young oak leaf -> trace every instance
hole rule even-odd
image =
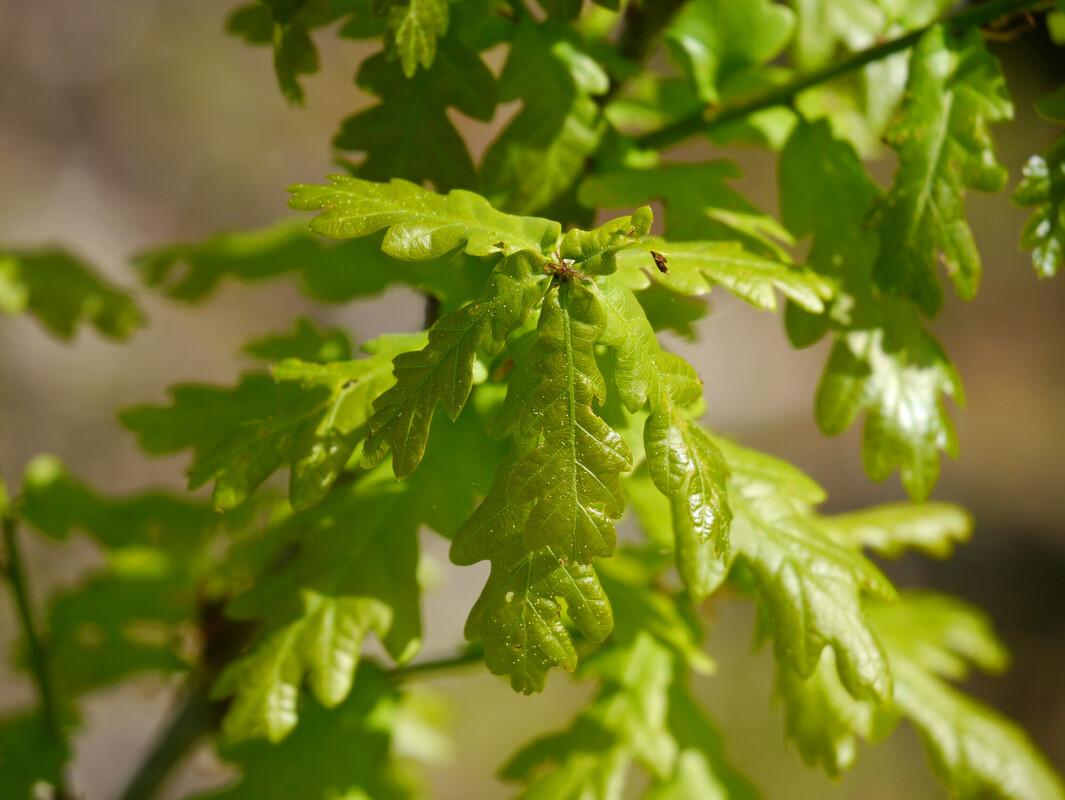
[[[240,769],[240,777],[221,786],[195,795],[196,800],[279,800],[298,797],[302,800],[333,800],[337,798],[372,798],[376,800],[411,800],[415,797],[394,758],[405,701],[383,672],[367,663],[359,667],[355,688],[345,702],[333,708],[325,708],[312,702],[306,704],[298,727],[283,742],[249,741],[222,744],[218,753],[226,762]]]
[[[456,189],[445,195],[439,195],[407,181],[395,179],[388,183],[376,183],[345,176],[332,176],[330,185],[297,185],[291,188],[290,206],[295,209],[321,211],[311,222],[311,229],[333,238],[360,238],[386,229],[381,249],[388,255],[401,260],[418,261],[437,258],[461,247],[470,255],[484,256],[521,251],[543,254],[554,248],[562,231],[559,223],[540,218],[513,216],[496,210],[483,198],[471,192]]]
[[[885,557],[896,557],[911,549],[932,557],[947,558],[955,545],[967,541],[972,531],[972,516],[962,508],[949,503],[892,503],[823,518],[823,524],[827,532],[840,543],[857,549],[868,548]]]
[[[608,208],[631,206],[657,199],[665,206],[665,238],[678,241],[694,241],[703,239],[740,241],[754,252],[772,255],[783,255],[781,243],[790,243],[790,235],[774,218],[759,211],[727,183],[742,174],[732,161],[717,160],[703,163],[669,162],[641,169],[620,168],[587,177],[580,184],[578,199],[587,207]]]
[[[985,617],[956,599],[909,592],[899,604],[870,608],[870,621],[888,653],[894,678],[894,706],[916,726],[935,771],[953,796],[969,798],[984,797],[1006,800],[1059,800],[1065,797],[1065,787],[1025,733],[1014,723],[953,688],[948,682],[965,678],[970,662],[990,672],[1002,671],[1008,657],[993,633]]]
[[[512,688],[527,695],[542,690],[548,669],[559,664],[571,672],[577,665],[577,652],[562,617],[564,611],[585,638],[601,642],[609,633],[614,623],[610,603],[592,566],[569,559],[566,554],[549,546],[530,551],[523,540],[531,503],[515,504],[508,499],[506,486],[514,473],[512,462],[500,468],[490,493],[457,534],[451,550],[451,561],[465,566],[487,559],[492,563],[489,578],[466,622],[466,638],[484,642],[486,664],[493,674],[509,675]]]
[[[398,57],[407,78],[413,78],[419,66],[428,69],[432,66],[437,53],[437,41],[447,33],[449,21],[449,0],[389,0],[388,16],[390,49]]]
[[[879,570],[859,553],[836,542],[822,527],[811,508],[825,498],[822,490],[802,473],[781,461],[722,440],[716,440],[731,471],[728,497],[733,511],[730,568],[739,562],[751,577],[760,606],[761,617],[772,637],[777,660],[803,678],[815,672],[826,646],[833,649],[840,678],[850,695],[883,704],[891,698],[891,675],[884,652],[865,619],[861,602],[866,594],[891,599],[895,591]],[[728,569],[720,569],[718,580],[723,580]]]
[[[891,189],[877,215],[883,243],[875,269],[876,280],[883,288],[910,296],[927,316],[935,315],[943,299],[936,273],[936,259],[943,261],[960,297],[971,300],[979,286],[981,265],[971,231],[964,219],[964,193],[967,188],[992,192],[1002,190],[1008,175],[995,158],[989,127],[992,123],[1012,118],[1013,110],[997,60],[986,50],[978,28],[956,36],[939,25],[923,36],[912,53],[907,91],[901,109],[887,133],[888,142],[898,154],[899,166]]]
[[[625,407],[634,413],[650,402],[651,410],[644,427],[644,446],[649,474],[656,488],[668,498],[678,570],[688,590],[699,600],[709,592],[718,568],[714,562],[727,556],[730,515],[726,485],[729,470],[717,446],[683,410],[702,398],[702,384],[693,368],[684,360],[662,350],[633,293],[615,281],[601,281],[599,289],[608,322],[600,341],[615,351],[614,384]]]
[[[899,712],[893,706],[881,707],[854,698],[840,682],[833,651],[825,650],[814,673],[806,679],[780,664],[777,670],[775,695],[782,700],[788,737],[795,742],[804,761],[811,766],[820,766],[831,776],[836,777],[853,765],[858,755],[858,739],[876,743],[886,737],[898,722]],[[868,548],[888,557],[897,557],[910,548],[938,557],[946,557],[955,542],[966,539],[971,529],[971,518],[961,508],[943,503],[892,504],[819,518],[822,528],[842,546],[855,551]],[[976,623],[984,624],[974,616],[963,625],[942,625],[944,631],[954,638],[976,641],[981,635]],[[927,622],[943,618],[943,614],[933,612],[949,610],[950,605],[930,606]],[[910,602],[911,595],[904,595],[904,602]]]
[[[374,402],[375,413],[370,421],[370,436],[365,449],[365,462],[370,465],[380,460],[390,446],[393,454],[393,469],[398,478],[405,478],[417,467],[424,454],[433,415],[438,404],[442,404],[450,419],[455,420],[465,405],[472,387],[475,357],[479,351],[497,353],[509,335],[522,325],[543,292],[544,276],[533,254],[519,251],[503,259],[492,272],[488,285],[477,300],[440,318],[430,330],[428,342],[423,349],[399,355],[394,362],[395,385]]]
[[[50,333],[64,340],[72,339],[81,325],[90,325],[103,335],[111,339],[124,340],[145,323],[141,310],[129,295],[105,281],[83,260],[63,249],[11,250],[0,248],[0,312],[11,315],[29,312]]]
[[[595,97],[609,90],[609,78],[597,61],[584,52],[581,43],[566,27],[551,22],[540,24],[527,20],[518,26],[499,84],[500,100],[522,100],[522,109],[490,146],[484,157],[481,170],[487,194],[498,206],[522,213],[538,212],[546,208],[571,188],[580,175],[587,159],[597,148],[607,126]]]
[[[273,376],[247,374],[236,388],[227,389],[185,384],[172,388],[173,403],[169,407],[144,405],[125,410],[119,415],[123,424],[137,435],[143,448],[154,455],[192,448],[194,456],[189,472],[190,489],[214,480],[213,500],[217,508],[229,510],[241,504],[265,479],[286,463],[291,466],[290,497],[295,508],[305,508],[319,502],[345,467],[359,443],[366,437],[374,400],[393,383],[392,362],[396,355],[416,348],[424,341],[423,334],[383,336],[365,346],[368,356],[354,361],[316,364],[287,359],[274,367]]]
[[[636,248],[620,252],[617,256],[619,275],[630,289],[644,289],[654,281],[682,295],[699,295],[708,293],[714,285],[721,285],[742,300],[759,309],[773,310],[777,308],[776,291],[806,309],[817,314],[824,308],[824,301],[831,297],[832,286],[808,269],[751,253],[737,242],[670,242],[646,239]]]
[[[922,326],[911,299],[885,296],[873,286],[873,270],[881,244],[875,232],[863,224],[880,195],[850,146],[834,138],[826,122],[799,126],[785,146],[779,166],[783,220],[796,235],[813,235],[808,265],[836,285],[835,298],[823,314],[816,317],[790,305],[786,317],[789,334],[797,347],[809,345],[830,329],[837,336],[817,392],[814,412],[820,428],[828,434],[840,434],[865,412],[863,458],[868,475],[881,480],[898,468],[903,485],[914,499],[924,499],[938,478],[940,449],[954,455],[957,447],[953,426],[945,405],[945,396],[964,397],[958,374],[937,342]]]
[[[1037,273],[1043,277],[1053,277],[1065,264],[1065,134],[1058,136],[1049,147],[1045,155],[1033,155],[1024,167],[1023,178],[1017,187],[1013,199],[1018,205],[1034,209],[1022,233],[1022,246],[1032,251],[1032,257]],[[1037,103],[1037,108],[1044,117],[1054,122],[1065,124],[1065,85]]]
[[[313,299],[333,303],[379,294],[393,284],[406,284],[437,297],[447,307],[453,307],[468,299],[479,290],[485,271],[479,261],[461,254],[452,254],[439,260],[413,262],[394,259],[381,252],[380,242],[372,238],[336,242],[312,233],[303,219],[287,219],[264,228],[217,234],[199,242],[170,244],[138,255],[134,261],[144,283],[176,300],[194,302],[207,298],[226,278],[255,283],[290,275],[298,276],[302,291]]]
[[[468,412],[454,426],[438,426],[429,458],[418,473],[405,482],[396,482],[383,466],[333,491],[319,506],[279,522],[265,537],[274,556],[251,590],[236,599],[227,610],[235,618],[263,620],[271,627],[247,654],[231,665],[216,689],[218,695],[235,695],[223,728],[230,739],[265,737],[275,742],[285,737],[298,722],[300,688],[305,678],[318,701],[331,709],[350,693],[365,637],[375,632],[392,658],[401,664],[416,655],[421,639],[418,532],[423,525],[451,537],[474,507],[476,494],[486,490],[499,447],[483,432],[483,420]]]
[[[518,370],[512,375],[505,411],[522,449],[506,486],[508,500],[516,505],[533,503],[525,522],[524,540],[529,551],[551,546],[572,562],[588,563],[595,556],[611,556],[615,542],[614,522],[623,514],[625,503],[619,474],[632,468],[632,457],[624,440],[593,410],[593,404],[606,401],[606,383],[596,363],[594,347],[604,329],[607,317],[596,294],[578,281],[561,283],[549,290],[542,305],[535,342]]]
[[[359,87],[380,98],[380,102],[345,119],[334,139],[334,145],[344,150],[361,152],[365,156],[357,168],[358,175],[369,179],[382,180],[402,178],[418,183],[428,180],[440,191],[472,186],[476,183],[476,170],[466,145],[448,114],[449,107],[479,121],[491,120],[498,101],[495,79],[478,54],[455,39],[450,38],[443,41],[432,67],[411,78],[403,76],[399,65],[382,53],[367,59],[360,67],[356,80]]]
[[[488,668],[496,674],[509,674],[513,688],[524,693],[541,691],[549,667],[575,668],[578,657],[562,617],[563,608],[586,638],[600,642],[612,629],[610,604],[590,563],[592,556],[612,554],[615,538],[613,523],[625,509],[619,474],[631,467],[631,456],[623,440],[592,410],[592,403],[605,397],[605,383],[596,363],[594,347],[606,321],[596,295],[576,279],[554,285],[545,298],[532,343],[511,375],[502,417],[515,440],[511,456],[499,472],[488,496],[455,538],[450,558],[459,565],[491,560],[490,577],[466,624],[467,638],[483,640]]]

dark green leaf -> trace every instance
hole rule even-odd
[[[319,501],[346,466],[357,445],[366,437],[374,400],[393,383],[392,359],[399,353],[415,349],[425,340],[422,335],[385,336],[364,346],[369,356],[353,361],[318,364],[289,360],[276,365],[272,376],[247,374],[239,385],[230,390],[191,384],[172,388],[172,406],[138,406],[121,412],[122,423],[137,434],[144,449],[156,455],[192,447],[195,456],[189,472],[190,489],[214,480],[214,504],[221,509],[232,509],[244,502],[251,493],[276,470],[287,463],[291,468],[290,496],[294,507],[305,508]]]
[[[445,40],[431,68],[409,79],[401,73],[399,65],[378,54],[361,65],[357,80],[359,86],[381,98],[381,102],[346,119],[334,139],[334,144],[341,149],[366,153],[357,170],[362,177],[378,180],[403,178],[416,182],[429,181],[440,191],[473,186],[476,182],[474,166],[464,141],[447,114],[450,106],[477,120],[490,120],[496,107],[497,93],[494,77],[477,54],[456,41]]]
[[[81,324],[90,324],[101,334],[114,339],[126,339],[145,322],[142,313],[130,296],[101,279],[94,270],[74,255],[62,249],[49,248],[37,250],[0,250],[0,311],[7,314],[32,313],[49,332],[63,339],[72,339]]]
[[[540,212],[565,194],[580,176],[587,159],[597,148],[605,128],[605,122],[594,96],[603,94],[609,88],[609,78],[599,65],[564,28],[549,24],[541,25],[525,22],[517,30],[500,82],[500,100],[522,100],[522,109],[489,148],[484,158],[482,172],[485,193],[500,207],[520,213]]]
[[[313,321],[305,317],[299,317],[296,322],[294,330],[287,334],[267,335],[248,342],[244,347],[244,352],[257,358],[267,361],[278,361],[286,359],[294,359],[321,364],[351,359],[351,343],[346,333],[339,328],[325,329],[318,328]]]
[[[404,478],[416,468],[424,453],[431,423],[437,405],[441,403],[451,419],[455,420],[465,405],[473,384],[475,359],[479,351],[497,353],[509,335],[522,325],[543,292],[543,273],[538,269],[537,259],[525,252],[518,252],[503,259],[493,272],[486,289],[476,301],[440,318],[430,330],[428,343],[422,349],[398,357],[393,365],[397,384],[374,402],[375,413],[370,422],[371,435],[366,448],[366,461],[376,463],[390,447],[393,453],[393,468],[397,477]]]

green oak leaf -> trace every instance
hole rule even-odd
[[[376,295],[396,283],[406,284],[437,297],[446,307],[455,307],[477,293],[487,271],[481,260],[454,253],[441,259],[415,263],[394,259],[381,252],[379,237],[351,241],[335,242],[310,232],[304,220],[293,219],[255,230],[219,234],[195,243],[176,243],[140,254],[134,262],[145,284],[177,300],[192,302],[206,298],[226,279],[257,282],[294,274],[299,277],[302,290],[313,299],[334,303]]]
[[[143,313],[132,298],[97,275],[95,270],[70,252],[59,248],[45,248],[33,250],[12,250],[0,248],[0,312],[12,315],[27,312],[33,315],[46,330],[64,340],[72,339],[81,325],[90,325],[107,338],[123,340],[144,324]]]
[[[225,761],[239,768],[240,778],[225,786],[194,796],[199,800],[287,800],[296,796],[308,800],[333,800],[341,797],[379,800],[413,800],[418,794],[411,788],[394,759],[394,742],[404,701],[382,672],[367,664],[360,666],[354,690],[342,704],[328,710],[313,701],[305,703],[299,726],[282,742],[245,741],[224,744],[219,753]]]
[[[596,363],[594,347],[605,329],[606,315],[598,296],[579,282],[564,282],[548,291],[541,310],[535,343],[511,376],[504,416],[517,441],[518,455],[506,487],[507,500],[514,505],[533,504],[525,520],[524,541],[530,551],[549,546],[571,561],[588,563],[592,557],[612,555],[615,541],[614,523],[624,511],[624,496],[618,476],[632,467],[632,456],[623,439],[596,412],[593,405],[606,400],[606,383]]]
[[[481,171],[484,192],[496,206],[520,213],[533,213],[547,208],[566,193],[580,176],[587,160],[598,147],[607,125],[595,97],[609,90],[609,78],[600,65],[582,49],[581,43],[564,27],[549,23],[538,25],[528,21],[518,26],[499,84],[500,100],[522,100],[522,109],[490,146],[484,157]]]
[[[891,698],[891,675],[884,651],[866,621],[862,607],[863,596],[892,598],[895,590],[875,566],[857,552],[836,542],[812,510],[825,496],[818,486],[786,463],[720,439],[717,443],[731,471],[728,496],[733,513],[731,563],[739,562],[752,581],[764,625],[773,638],[776,657],[783,667],[806,679],[817,669],[826,646],[833,650],[840,678],[850,695],[883,704]],[[721,569],[718,580],[723,580],[727,571]]]
[[[724,0],[696,0],[684,8],[673,20],[666,33],[667,42],[688,78],[697,89],[703,101],[718,104],[729,92],[729,84],[752,68],[765,64],[781,52],[791,38],[795,16],[790,9],[769,0],[751,0],[742,4]]]
[[[437,41],[446,34],[449,22],[449,0],[390,0],[388,10],[389,38],[390,51],[398,58],[407,78],[414,78],[419,66],[428,69],[433,65],[437,52]]]
[[[998,672],[1005,666],[1007,655],[982,614],[951,598],[910,593],[897,605],[872,608],[869,616],[888,653],[895,681],[894,706],[917,727],[935,772],[953,796],[961,798],[996,798],[1000,800],[1053,800],[1065,797],[1065,787],[1021,728],[994,711],[962,694],[947,682],[966,677],[969,661],[987,671]]]
[[[273,47],[275,75],[282,93],[290,103],[302,105],[305,96],[299,78],[319,71],[318,52],[310,36],[310,31],[329,24],[357,10],[359,0],[263,0],[236,8],[226,20],[226,32],[253,45],[269,45]]]
[[[1023,247],[1032,251],[1032,257],[1037,273],[1042,277],[1053,277],[1065,263],[1065,135],[1059,135],[1049,147],[1045,155],[1033,155],[1024,167],[1022,179],[1015,191],[1013,198],[1021,207],[1032,208],[1031,215],[1024,228],[1021,243]],[[1037,107],[1042,115],[1054,122],[1065,124],[1065,85],[1040,101]]]
[[[475,168],[465,143],[448,115],[449,107],[480,121],[490,121],[497,105],[497,91],[494,77],[477,54],[457,41],[444,40],[431,68],[420,72],[412,78],[404,77],[398,64],[379,54],[368,59],[361,65],[356,81],[359,87],[380,98],[381,102],[344,120],[334,139],[335,147],[366,154],[358,167],[358,174],[368,179],[383,180],[402,178],[417,182],[428,180],[440,191],[473,186],[476,181]]]
[[[451,551],[452,561],[462,565],[491,560],[490,577],[466,623],[467,639],[484,641],[486,662],[492,673],[509,675],[513,688],[526,694],[542,690],[548,668],[558,664],[569,670],[576,668],[577,654],[563,618],[563,610],[588,640],[601,641],[613,626],[609,602],[590,563],[592,556],[612,554],[615,537],[613,523],[625,509],[619,474],[631,468],[631,456],[623,440],[593,411],[592,403],[605,399],[605,382],[596,363],[594,345],[604,329],[605,314],[596,295],[579,281],[554,284],[545,298],[536,332],[511,375],[501,419],[516,441],[485,500],[460,530]]]
[[[190,489],[214,480],[213,502],[217,508],[228,510],[241,505],[259,485],[284,464],[290,465],[290,497],[294,507],[305,508],[319,502],[346,466],[359,443],[366,437],[374,400],[393,384],[392,360],[397,354],[415,349],[424,341],[423,334],[385,336],[366,344],[367,357],[351,361],[316,364],[291,359],[274,366],[272,376],[250,373],[232,390],[192,384],[173,386],[171,406],[142,405],[122,411],[120,421],[137,435],[143,448],[150,453],[159,454],[192,448],[194,458],[188,474]]]
[[[656,282],[682,295],[702,295],[710,292],[713,286],[720,285],[742,300],[759,309],[775,310],[778,306],[776,295],[778,291],[807,310],[815,313],[821,311],[833,288],[810,270],[791,264],[752,253],[737,242],[673,242],[651,239],[618,254],[618,275],[629,288],[642,289]]]
[[[836,286],[835,297],[823,315],[815,316],[792,304],[786,316],[789,334],[797,347],[809,345],[830,329],[836,338],[817,393],[814,412],[820,428],[828,434],[840,434],[866,412],[863,458],[868,475],[881,480],[898,468],[904,485],[914,499],[926,498],[939,474],[939,450],[955,455],[958,443],[943,398],[953,395],[960,403],[964,397],[958,374],[937,342],[922,326],[913,302],[904,297],[886,297],[873,286],[873,271],[881,245],[877,233],[864,223],[880,194],[850,146],[834,138],[825,122],[798,126],[781,155],[780,170],[781,201],[784,221],[797,236],[813,235],[808,265]]]
[[[352,359],[352,346],[349,338],[345,332],[338,328],[320,328],[309,318],[301,317],[296,320],[293,332],[284,334],[269,334],[255,339],[244,345],[243,351],[256,358],[269,362],[292,359],[321,364]]]
[[[964,218],[964,190],[997,191],[1005,187],[1006,171],[995,159],[989,125],[1012,118],[1013,110],[997,60],[987,51],[977,28],[957,37],[938,26],[923,36],[912,53],[907,91],[898,115],[886,134],[889,143],[898,154],[899,164],[894,183],[877,215],[883,242],[874,272],[879,285],[912,298],[925,314],[932,317],[942,303],[942,292],[937,277],[937,262],[943,263],[960,297],[971,300],[979,286],[981,266],[972,233]]]
[[[442,426],[434,434],[434,449],[421,470],[405,482],[396,482],[383,466],[333,490],[319,506],[280,521],[265,535],[270,556],[253,587],[230,604],[228,612],[237,619],[262,620],[267,628],[247,654],[231,664],[215,689],[217,696],[234,695],[223,729],[229,739],[262,738],[277,742],[289,735],[302,713],[298,702],[304,678],[318,702],[330,708],[342,703],[351,691],[365,638],[375,632],[394,661],[405,663],[417,653],[421,639],[418,531],[424,525],[450,537],[474,508],[476,496],[488,487],[498,447],[483,433],[483,422],[471,408],[455,426]]]
[[[881,481],[898,468],[904,487],[915,500],[925,499],[939,476],[939,450],[957,456],[957,438],[943,399],[945,395],[964,399],[958,374],[936,341],[922,328],[914,311],[907,309],[905,314],[886,320],[882,329],[852,331],[836,341],[818,389],[814,413],[823,431],[835,435],[847,429],[863,411],[867,413],[863,437],[863,462],[868,476]]]
[[[477,300],[440,318],[431,328],[427,344],[421,349],[398,356],[394,361],[395,385],[376,400],[365,454],[367,463],[376,463],[390,447],[393,454],[393,468],[397,477],[404,478],[416,468],[424,454],[431,422],[437,405],[441,403],[451,420],[456,419],[467,401],[473,384],[475,360],[478,352],[498,353],[509,335],[522,325],[543,293],[544,274],[538,267],[538,260],[528,253],[520,251],[503,259],[492,273],[488,285]]]
[[[771,217],[760,212],[727,183],[741,176],[739,168],[731,161],[718,160],[702,163],[668,162],[645,168],[621,168],[589,176],[581,182],[578,197],[588,207],[613,208],[660,200],[665,206],[665,236],[671,240],[688,241],[703,239],[740,241],[752,249],[765,255],[781,255],[780,243],[790,243],[790,234]]]
[[[607,323],[601,341],[616,353],[612,380],[623,404],[632,413],[650,403],[650,413],[644,426],[644,447],[650,479],[668,499],[677,567],[686,586],[697,600],[707,595],[718,569],[714,562],[726,556],[731,512],[728,505],[726,482],[729,470],[718,448],[704,431],[690,419],[685,409],[702,398],[702,384],[693,368],[681,358],[663,351],[632,292],[612,280],[600,284],[602,303],[607,312]]]
[[[421,261],[438,258],[462,247],[470,255],[483,256],[524,251],[541,254],[554,248],[561,233],[560,224],[542,218],[513,216],[496,210],[483,198],[471,192],[456,189],[445,195],[438,195],[406,181],[397,179],[381,184],[343,176],[332,176],[330,185],[299,185],[292,187],[291,208],[320,212],[311,223],[312,229],[327,236],[343,239],[359,238],[386,230],[380,249],[393,258],[412,261]]]
[[[466,638],[484,642],[486,666],[495,674],[509,675],[513,689],[526,694],[542,691],[548,670],[556,664],[573,671],[577,663],[577,652],[562,616],[564,612],[586,639],[601,642],[610,632],[613,622],[612,608],[592,566],[575,561],[549,546],[529,552],[523,536],[530,509],[528,503],[519,506],[507,501],[507,486],[512,470],[504,463],[487,497],[457,534],[451,550],[451,561],[463,566],[487,559],[492,562],[489,578],[466,622]]]
[[[823,522],[829,534],[843,544],[856,548],[868,548],[885,557],[896,557],[911,549],[932,557],[945,558],[950,555],[955,545],[967,541],[971,535],[973,522],[971,516],[963,509],[950,503],[891,503],[824,518]]]

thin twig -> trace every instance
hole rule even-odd
[[[942,24],[955,31],[981,26],[1003,18],[1047,6],[1047,0],[991,0],[961,11],[894,39],[855,53],[847,58],[800,76],[786,83],[750,97],[727,103],[715,109],[701,110],[666,126],[638,137],[637,144],[644,149],[662,149],[695,135],[705,133],[763,110],[779,106],[790,106],[801,92],[913,47],[928,30]]]
[[[455,655],[421,662],[395,668],[389,671],[389,676],[396,681],[404,681],[430,673],[450,670],[470,665],[481,660],[484,654],[482,646],[474,645],[464,649]]]
[[[19,544],[16,518],[8,512],[2,516],[2,531],[6,554],[6,572],[18,612],[21,627],[27,643],[29,661],[40,704],[42,721],[45,733],[65,750],[66,744],[62,729],[46,651],[33,620],[27,576]],[[71,796],[66,789],[61,767],[56,777],[55,790],[55,800],[68,800]]]

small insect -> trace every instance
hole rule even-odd
[[[556,250],[548,261],[544,265],[544,271],[562,281],[574,279],[581,280],[589,280],[588,276],[579,270],[574,268],[575,261],[571,259],[566,259],[561,257],[560,253]]]
[[[657,269],[662,274],[668,273],[669,269],[667,257],[663,254],[657,251],[651,250],[650,253]]]

